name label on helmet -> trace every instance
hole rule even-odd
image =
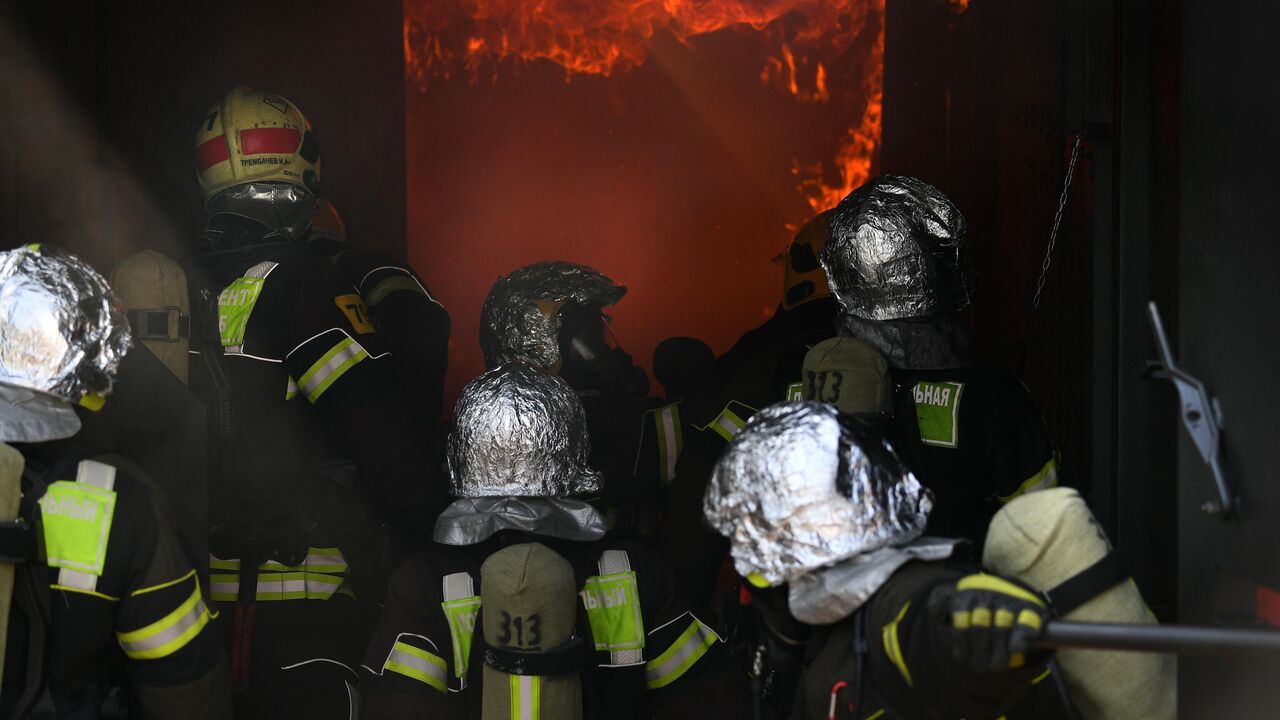
[[[115,509],[116,495],[114,491],[74,482],[57,481],[50,484],[45,494],[39,501],[46,547],[47,564],[52,567],[59,567],[100,576],[104,567],[108,539]]]
[[[921,441],[932,446],[952,448],[958,447],[958,435],[959,431],[958,416],[964,382],[929,382],[921,381],[916,384],[913,390]]]
[[[335,304],[343,311],[354,330],[359,334],[370,334],[375,332],[375,328],[369,318],[368,311],[364,302],[358,294],[345,294],[335,297]]]
[[[644,648],[644,630],[634,571],[623,572],[589,577],[586,581],[580,595],[587,612],[596,650],[611,652]]]

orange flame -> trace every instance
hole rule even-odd
[[[680,41],[727,29],[751,30],[765,34],[778,48],[777,56],[768,58],[759,76],[765,85],[778,86],[799,102],[826,103],[831,98],[824,59],[835,59],[866,31],[875,33],[865,65],[862,92],[867,104],[857,125],[849,128],[834,156],[834,175],[821,163],[793,164],[798,189],[815,212],[827,209],[869,178],[880,139],[884,41],[883,37],[884,0],[587,0],[407,0],[404,27],[404,47],[407,79],[424,87],[430,77],[446,79],[465,72],[474,82],[487,71],[495,78],[498,65],[504,62],[530,63],[544,59],[564,68],[567,81],[577,74],[607,76],[639,67],[647,60],[653,36],[663,31]],[[952,0],[953,4],[967,5],[967,0]]]

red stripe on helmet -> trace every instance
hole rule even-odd
[[[229,160],[229,149],[224,135],[219,135],[201,144],[197,149],[198,168],[202,172],[219,163]]]
[[[298,130],[290,128],[254,128],[240,131],[240,138],[243,155],[270,154],[292,154],[298,149],[301,143],[301,136]]]

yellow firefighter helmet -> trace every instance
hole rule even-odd
[[[252,182],[284,182],[303,188],[313,195],[319,195],[320,149],[310,124],[300,110],[289,100],[269,92],[253,90],[240,86],[233,89],[220,101],[212,106],[202,120],[195,139],[199,180],[206,205],[211,198],[230,187]]]
[[[812,300],[831,296],[825,273],[819,262],[819,256],[827,241],[827,220],[831,211],[827,210],[816,216],[801,228],[783,256],[784,268],[783,308],[788,310]]]

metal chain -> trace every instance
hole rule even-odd
[[[1060,197],[1041,270],[1033,299],[1032,316],[1037,311],[1052,259],[1052,257],[1068,197],[1068,191],[1072,181],[1082,142],[1086,134],[1086,130],[1081,130],[1076,136],[1068,167],[1064,180]]]

